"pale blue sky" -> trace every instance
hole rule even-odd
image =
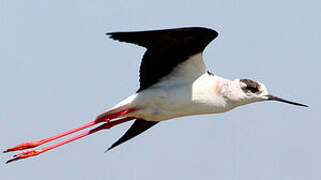
[[[0,0],[0,119],[2,123],[0,131],[1,150],[25,141],[40,139],[93,120],[97,115],[137,90],[138,86],[138,68],[144,49],[136,46],[113,41],[105,36],[105,32],[170,28],[188,26],[203,26],[218,30],[219,37],[207,47],[204,55],[205,61],[210,71],[227,78],[249,78],[263,82],[272,94],[309,105],[309,109],[273,102],[257,103],[238,108],[223,114],[185,117],[160,123],[145,133],[105,154],[106,149],[124,133],[131,123],[102,132],[33,158],[20,161],[6,165],[5,161],[9,159],[12,153],[0,155],[0,179],[36,179],[82,179],[145,180],[182,179],[186,180],[201,179],[244,180],[293,180],[312,179],[317,180],[321,178],[321,130],[321,91],[320,74],[321,20],[320,2],[316,0],[301,1],[297,0],[279,0],[261,1],[254,0],[160,1],[140,0],[130,1],[92,0],[67,1],[59,0],[54,1],[44,0],[38,1]]]

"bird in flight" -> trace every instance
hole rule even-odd
[[[94,121],[54,136],[40,140],[23,143],[3,151],[8,152],[33,148],[48,142],[92,126],[97,124],[101,125],[66,140],[41,148],[22,152],[14,155],[7,163],[34,156],[104,129],[108,129],[114,126],[131,120],[135,120],[129,129],[114,143],[107,149],[109,150],[136,136],[162,121],[184,116],[214,113],[222,113],[239,106],[262,101],[277,101],[299,106],[307,106],[302,104],[286,100],[269,94],[265,85],[259,82],[248,79],[241,79],[229,80],[212,73],[207,70],[203,60],[202,54],[207,45],[218,36],[217,32],[211,29],[200,27],[182,28],[145,31],[123,32],[106,33],[113,39],[122,42],[132,43],[147,48],[141,62],[139,79],[140,85],[139,89],[133,94],[97,117]]]

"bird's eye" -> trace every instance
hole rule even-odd
[[[256,87],[248,87],[250,86],[246,87],[246,90],[251,91],[252,93],[256,93],[260,90]]]
[[[260,87],[259,83],[256,82],[248,79],[241,79],[240,81],[244,83],[245,84],[247,85],[241,89],[246,93],[250,91],[251,93],[255,93],[259,92],[259,87]]]

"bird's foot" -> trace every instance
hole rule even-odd
[[[42,144],[41,141],[32,141],[28,142],[22,143],[14,147],[8,149],[2,152],[5,152],[3,153],[10,152],[19,150],[23,150],[36,147]]]
[[[16,154],[12,157],[15,157],[11,159],[6,162],[7,163],[8,163],[22,159],[24,159],[30,157],[39,155],[39,154],[44,152],[46,150],[39,149],[37,150],[31,150]]]

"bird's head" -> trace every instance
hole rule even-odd
[[[248,104],[250,103],[264,101],[277,101],[294,105],[307,107],[307,105],[302,104],[286,100],[273,95],[269,94],[267,89],[265,85],[262,83],[248,79],[237,79],[233,81],[234,87],[236,90],[237,88],[237,93],[233,95],[232,94],[232,99],[236,100],[238,103],[238,105]]]

